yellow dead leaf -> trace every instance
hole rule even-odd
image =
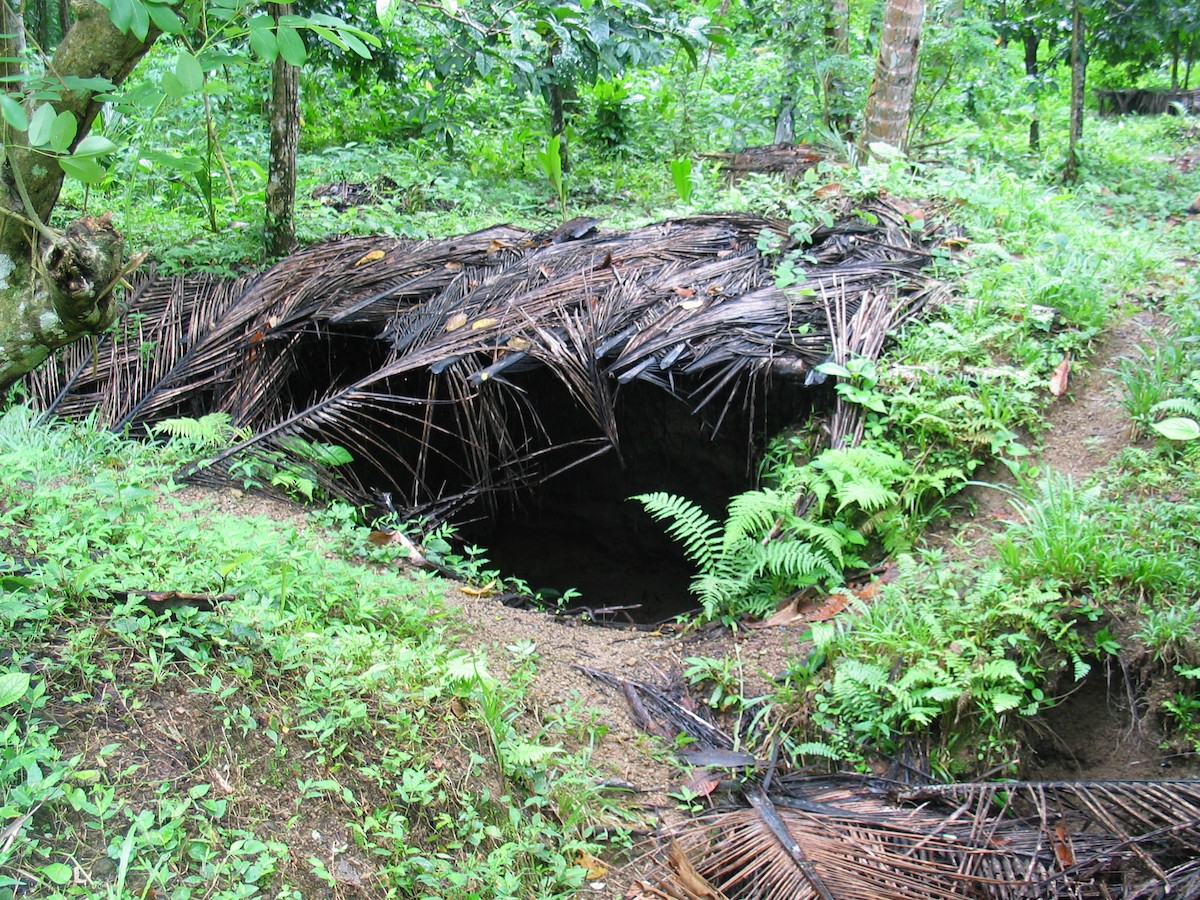
[[[604,877],[608,871],[608,867],[591,854],[583,850],[581,850],[576,853],[575,864],[585,870],[587,880],[595,880]]]
[[[472,596],[484,596],[492,592],[496,586],[496,582],[493,580],[482,586],[476,587],[467,585],[461,588],[462,593]]]
[[[531,342],[524,338],[513,336],[506,343],[507,348],[517,351],[528,351],[532,346]]]
[[[703,304],[703,302],[699,300],[687,300],[679,303],[678,306],[682,309],[690,311],[700,308]]]
[[[492,327],[498,324],[498,319],[492,318],[481,318],[472,323],[470,327],[473,330],[480,330]]]
[[[380,249],[376,249],[368,252],[361,257],[354,263],[354,267],[358,267],[364,265],[377,261],[385,256],[385,251]]]
[[[448,319],[445,329],[449,333],[457,330],[467,324],[468,318],[464,313],[456,313]]]

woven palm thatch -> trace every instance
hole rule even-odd
[[[113,428],[222,411],[253,437],[191,468],[190,477],[207,482],[226,480],[238,465],[291,453],[297,438],[346,446],[359,464],[326,487],[358,499],[374,487],[391,492],[401,513],[444,511],[463,499],[530,484],[602,451],[621,450],[615,411],[623,385],[635,381],[652,383],[687,404],[715,430],[732,407],[752,403],[768,378],[802,376],[831,353],[829,298],[853,316],[867,295],[888,311],[887,328],[895,327],[943,293],[942,285],[922,273],[942,235],[936,227],[915,230],[900,209],[881,199],[797,238],[786,222],[747,215],[714,215],[672,220],[625,232],[598,231],[589,223],[546,236],[503,225],[445,240],[341,239],[304,249],[256,277],[234,280],[145,276],[131,293],[125,318],[95,347],[75,345],[29,379],[29,392],[47,412],[73,417],[94,411]],[[529,384],[547,375],[559,388],[560,401],[584,410],[594,426],[594,435],[562,442],[546,424],[562,412],[530,401]],[[780,252],[803,251],[806,278],[792,288],[776,287],[773,270]]]
[[[1058,898],[1155,898],[1200,896],[1200,790],[1198,781],[1126,781],[930,783],[908,767],[905,782],[851,774],[778,773],[775,759],[761,760],[734,750],[734,740],[658,687],[580,666],[584,673],[623,692],[640,727],[687,747],[682,756],[695,764],[737,772],[720,795],[742,801],[709,808],[668,835],[667,851],[658,875],[635,887],[628,897],[639,900],[664,898],[750,900],[927,900],[931,898],[993,898],[997,900],[1054,900]]]

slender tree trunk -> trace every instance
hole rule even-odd
[[[272,89],[269,107],[270,152],[266,190],[266,216],[264,237],[265,255],[270,260],[288,255],[295,247],[294,207],[296,184],[296,161],[299,132],[299,68],[286,62],[280,54],[275,60],[272,71]],[[277,24],[280,16],[293,14],[293,5],[289,4],[271,4],[271,14]]]
[[[1080,146],[1082,141],[1085,87],[1086,81],[1086,55],[1084,22],[1080,0],[1073,0],[1072,5],[1071,70],[1071,99],[1069,144],[1068,155],[1063,175],[1065,181],[1072,183],[1078,180]]]
[[[559,149],[560,157],[563,173],[569,172],[570,166],[570,159],[566,131],[566,90],[556,82],[551,82],[547,87],[547,99],[550,116],[550,129],[551,137],[560,136]]]
[[[33,9],[35,20],[34,25],[39,48],[44,52],[48,52],[50,42],[49,23],[49,0],[34,0]]]
[[[845,59],[849,54],[849,13],[848,0],[831,0],[826,16],[825,31],[826,50],[831,61]],[[822,115],[825,126],[840,133],[844,133],[849,127],[849,117],[845,111],[834,111],[834,106],[843,94],[844,88],[839,70],[834,66],[824,77],[822,86],[824,97]]]
[[[919,48],[925,8],[924,0],[888,0],[885,9],[875,72],[865,110],[863,131],[859,139],[860,150],[867,152],[872,143],[885,143],[902,150],[906,145],[909,120],[917,77]]]
[[[1037,95],[1039,88],[1037,80],[1040,73],[1038,57],[1038,51],[1040,44],[1040,36],[1030,30],[1022,30],[1022,37],[1025,73],[1030,82],[1030,90],[1033,94],[1035,109],[1029,124],[1029,149],[1035,153],[1040,151],[1040,119],[1036,109]]]
[[[63,170],[21,144],[22,135],[8,131],[8,151],[0,168],[0,275],[0,391],[42,363],[52,350],[109,326],[120,310],[114,292],[124,271],[124,241],[107,216],[79,218],[60,233],[46,225],[62,186]],[[114,29],[105,10],[92,0],[75,0],[75,20],[61,41],[48,68],[58,76],[103,77],[119,85],[157,38],[154,28],[144,41]],[[64,91],[53,103],[57,111],[73,113],[79,123],[76,144],[85,137],[100,108],[93,90]],[[20,35],[19,25],[7,3],[0,3],[0,34]],[[3,57],[12,57],[13,39],[8,39],[0,49]],[[9,89],[19,88],[19,82],[5,82]],[[17,64],[4,64],[10,75]]]
[[[69,0],[58,0],[58,11],[59,35],[65,37],[70,27],[70,21]]]
[[[776,124],[774,138],[774,144],[792,144],[795,139],[794,116],[795,106],[791,93],[786,91],[781,95],[779,109],[776,116]]]

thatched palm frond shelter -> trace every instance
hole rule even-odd
[[[302,250],[256,277],[231,280],[146,276],[134,287],[126,316],[97,349],[73,347],[28,380],[31,393],[47,412],[70,416],[96,410],[105,424],[121,427],[224,410],[252,437],[192,468],[191,476],[204,481],[227,479],[256,459],[270,461],[294,452],[298,439],[343,445],[358,464],[329,487],[360,499],[372,488],[389,491],[401,513],[443,511],[463,499],[534,483],[595,453],[622,449],[616,414],[624,384],[648,382],[684,402],[715,431],[733,408],[752,404],[771,379],[803,379],[831,350],[829,299],[836,296],[852,316],[865,296],[884,296],[892,328],[944,290],[923,272],[941,237],[938,228],[913,223],[896,206],[879,199],[850,210],[832,224],[797,236],[786,222],[748,215],[711,215],[671,220],[625,232],[598,231],[590,224],[543,235],[504,225],[443,240],[339,239]],[[548,425],[568,407],[585,412],[593,433],[563,441]],[[784,253],[802,254],[803,281],[790,287],[777,287],[773,269]],[[548,379],[559,387],[549,407],[533,390]]]

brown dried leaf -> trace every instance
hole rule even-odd
[[[820,199],[825,199],[833,197],[841,197],[844,193],[843,186],[839,183],[829,183],[818,188],[813,192],[814,196]]]
[[[849,603],[850,597],[844,594],[837,593],[830,595],[818,609],[806,617],[807,621],[815,622],[826,621],[844,610]]]
[[[608,871],[608,867],[593,855],[584,850],[577,851],[575,859],[575,864],[585,870],[585,878],[590,881],[604,877]]]
[[[1050,393],[1056,398],[1064,395],[1068,386],[1071,364],[1070,354],[1067,354],[1056,368],[1050,379],[1049,386]]]
[[[701,767],[693,769],[690,775],[683,783],[683,788],[698,797],[709,797],[721,783],[721,777],[715,774],[706,768]]]
[[[695,868],[678,842],[673,839],[668,847],[668,864],[674,874],[675,886],[681,889],[688,900],[727,900],[724,894],[712,886]]]

